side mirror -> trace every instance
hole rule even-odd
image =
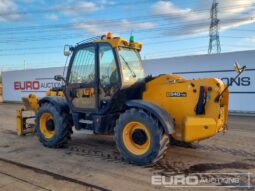
[[[59,81],[64,81],[65,83],[65,80],[63,76],[61,75],[55,75],[54,78],[54,80]]]
[[[235,61],[234,68],[237,73],[241,73],[242,71],[242,69],[239,63],[237,61],[236,63]]]
[[[65,45],[64,48],[64,55],[66,56],[70,56],[72,52],[71,51],[71,46],[69,45]]]

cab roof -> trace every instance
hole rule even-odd
[[[107,35],[103,35],[100,37],[96,37],[89,39],[86,40],[81,42],[82,43],[78,43],[78,45],[82,44],[91,43],[105,42],[111,44],[111,45],[113,48],[122,47],[128,47],[133,48],[140,52],[142,48],[142,43],[140,42],[134,42],[134,38],[132,35],[129,42],[127,39],[126,39],[118,37],[114,37],[113,38],[112,33],[107,33]]]
[[[128,47],[136,49],[139,51],[141,51],[142,47],[142,43],[140,42],[130,42],[127,40],[123,38],[115,37],[113,38],[108,38],[95,41],[96,42],[105,42],[110,43],[113,48],[122,47]]]

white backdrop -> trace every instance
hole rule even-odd
[[[34,93],[41,97],[45,96],[45,92],[52,87],[61,86],[61,82],[58,82],[54,80],[54,76],[58,74],[63,74],[63,68],[61,67],[58,67],[54,68],[49,68],[37,69],[25,70],[2,72],[3,82],[3,101],[21,101],[21,98],[30,94],[30,93]]]
[[[148,75],[152,74],[154,76],[160,74],[177,73],[187,78],[191,78],[216,77],[221,79],[228,83],[236,74],[233,69],[234,62],[238,60],[241,65],[246,65],[248,68],[234,83],[230,88],[230,110],[232,111],[255,112],[255,58],[255,51],[245,51],[243,52],[226,53],[218,55],[208,55],[192,56],[171,58],[148,60],[144,60],[145,73]],[[58,67],[54,68],[49,68],[15,71],[3,72],[3,101],[20,101],[22,96],[26,96],[31,93],[36,93],[39,97],[43,97],[48,89],[54,86],[62,85],[53,79],[54,75],[59,74],[63,74],[63,67]]]

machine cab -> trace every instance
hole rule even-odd
[[[140,52],[143,44],[132,41],[133,37],[132,36],[130,42],[121,38],[112,38],[111,32],[108,35],[103,37],[99,40],[79,44],[75,47],[71,48],[72,54],[67,74],[66,83],[65,95],[71,108],[74,112],[91,113],[99,113],[107,110],[111,107],[111,102],[112,98],[119,99],[125,95],[119,93],[138,82],[144,78],[144,71],[139,52]],[[68,55],[66,51],[64,55]]]

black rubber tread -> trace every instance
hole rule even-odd
[[[188,148],[196,148],[197,146],[197,144],[192,142],[188,142],[176,140],[173,136],[170,136],[170,144],[176,146]]]
[[[58,111],[53,105],[49,103],[44,103],[40,108],[37,114],[36,113],[35,126],[36,133],[39,138],[40,142],[45,146],[51,148],[61,148],[66,147],[68,142],[71,138],[72,130],[72,124],[70,118],[70,117],[67,113]],[[54,136],[50,139],[47,138],[41,133],[40,128],[40,118],[45,111],[52,114],[55,126],[55,132]]]
[[[141,109],[131,108],[120,115],[119,119],[117,120],[116,125],[114,129],[114,138],[118,149],[124,158],[129,162],[133,164],[140,165],[149,165],[154,163],[161,159],[165,153],[169,144],[169,137],[166,133],[165,135],[163,128],[155,118]],[[122,133],[124,128],[127,123],[133,121],[138,121],[144,124],[148,129],[152,137],[151,138],[151,145],[149,149],[145,154],[141,155],[135,155],[128,151],[124,145],[122,137]]]

